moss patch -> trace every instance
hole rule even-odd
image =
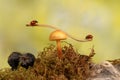
[[[9,69],[1,69],[0,72],[0,80],[17,80],[15,79],[20,80],[85,80],[89,77],[91,68],[92,68],[92,64],[93,64],[91,60],[91,58],[94,56],[95,52],[94,54],[94,49],[91,49],[91,51],[90,55],[86,56],[88,55],[82,55],[76,51],[75,51],[74,47],[70,44],[66,45],[62,47],[63,56],[62,59],[59,59],[57,56],[57,51],[55,46],[51,44],[52,45],[48,45],[50,46],[44,48],[42,52],[39,52],[33,67],[29,67],[29,69],[22,68],[20,65],[19,68],[17,70],[13,71],[12,70],[8,68]]]

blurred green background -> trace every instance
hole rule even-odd
[[[71,35],[79,39],[84,39],[84,37],[88,34],[90,34],[94,35],[94,39],[92,42],[88,42],[84,43],[77,42],[69,38],[65,41],[72,43],[74,45],[75,49],[79,51],[82,54],[86,54],[87,56],[90,52],[90,48],[94,45],[96,54],[93,59],[96,62],[100,62],[104,60],[120,58],[120,6],[120,0],[0,0],[0,68],[6,67],[10,66],[7,63],[7,59],[11,52],[16,51],[18,51],[22,53],[29,52],[33,53],[37,56],[38,52],[41,51],[46,46],[51,43],[55,44],[55,42],[53,42],[49,41],[49,33],[54,30],[46,28],[41,27],[33,28],[29,28],[25,26],[28,23],[32,20],[34,20],[34,19],[39,21],[39,23],[48,24],[56,26],[61,29],[65,31]]]

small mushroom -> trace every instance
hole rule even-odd
[[[35,56],[34,55],[30,53],[25,53],[27,54],[22,54],[24,55],[20,56],[20,65],[25,68],[28,69],[30,65],[32,67],[34,64],[35,60]]]
[[[63,32],[60,30],[57,30],[53,31],[50,35],[49,40],[52,41],[56,41],[57,45],[58,57],[61,58],[62,58],[62,53],[61,44],[61,40],[63,40],[67,39],[67,35]]]
[[[9,55],[8,59],[8,63],[11,67],[12,70],[16,70],[18,66],[20,61],[20,56],[23,55],[19,52],[11,52],[13,53]]]

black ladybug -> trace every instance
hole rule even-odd
[[[22,54],[18,52],[12,52],[12,54],[10,54],[9,58],[8,56],[8,63],[11,67],[12,70],[16,70],[18,66],[20,61],[19,62],[20,57]]]
[[[27,54],[23,54],[20,58],[20,65],[25,68],[28,69],[30,65],[32,67],[34,65],[35,57],[34,55],[30,53],[25,53]]]

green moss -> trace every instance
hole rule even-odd
[[[90,71],[92,64],[91,57],[95,56],[93,55],[95,54],[93,49],[91,49],[91,52],[89,56],[85,55],[80,55],[80,53],[78,53],[78,52],[74,50],[73,46],[70,44],[69,43],[66,47],[66,45],[62,47],[63,56],[62,59],[59,59],[57,56],[57,51],[54,45],[50,44],[52,45],[48,45],[50,46],[44,48],[42,52],[39,52],[33,67],[29,67],[29,69],[25,69],[19,66],[19,68],[17,70],[13,71],[9,69],[2,69],[0,72],[0,80],[74,80],[72,79],[79,80],[84,80],[90,75]]]

